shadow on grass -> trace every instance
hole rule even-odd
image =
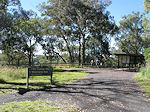
[[[3,80],[2,83],[0,80],[0,84],[6,84],[15,85],[18,86],[16,85],[21,86],[25,86],[27,84],[25,83],[10,82],[7,82]],[[32,82],[28,83],[31,85],[29,86],[44,86],[48,84],[48,83],[39,82],[31,83]]]
[[[8,87],[0,87],[0,89],[12,89],[21,91],[23,88],[19,87],[22,89],[20,90],[18,89],[20,88],[15,86],[26,86],[26,83],[18,82],[8,82],[2,79],[0,79],[0,84],[7,84],[5,85],[10,84]],[[43,89],[46,85],[50,84],[48,83],[39,82],[37,83],[38,82],[33,83],[30,82],[29,85],[33,87],[35,86],[39,87],[43,87]],[[85,70],[70,70],[58,69],[54,69],[53,72],[81,72]],[[55,86],[55,84],[58,85],[59,83],[59,81],[52,80],[54,81],[52,82]],[[69,80],[64,81],[66,82]]]
[[[6,83],[6,81],[2,79],[0,79],[0,83]]]
[[[82,72],[84,70],[70,70],[58,69],[54,69],[53,72]]]
[[[18,93],[22,95],[29,91],[30,91],[30,89],[26,89],[26,84],[27,83],[23,83],[11,82],[6,82],[5,80],[1,79],[0,80],[0,84],[5,84],[7,85],[3,87],[0,87],[0,91],[1,89],[5,90],[9,90],[10,89],[18,91]],[[29,83],[29,86],[33,88],[38,88],[34,90],[38,90],[39,87],[39,89],[42,88],[46,88],[44,87],[50,83],[36,82],[34,83]],[[25,86],[25,87],[17,87],[19,86]],[[8,83],[10,85],[7,86]]]
[[[51,88],[51,86],[55,86],[56,88],[61,87],[61,84],[59,84],[59,81],[57,81],[53,80],[52,84],[50,86],[50,83],[46,83],[40,82],[29,83],[29,89],[26,88],[26,87],[26,83],[21,83],[11,82],[7,82],[3,80],[0,80],[0,84],[7,84],[5,85],[10,84],[8,87],[6,86],[7,87],[3,86],[5,87],[0,87],[0,89],[8,89],[9,90],[10,89],[18,91],[19,94],[22,95],[26,93],[26,92],[33,91],[44,91],[48,88]],[[15,87],[17,86],[25,86],[25,87]],[[67,82],[71,80],[65,80]]]

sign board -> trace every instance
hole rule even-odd
[[[50,81],[52,85],[52,74],[53,70],[52,67],[44,66],[31,66],[33,67],[29,67],[27,70],[27,81],[26,86],[28,89],[29,83],[29,77],[32,76],[50,76]]]

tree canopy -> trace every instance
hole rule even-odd
[[[120,21],[120,28],[119,26],[120,30],[118,31],[120,31],[118,36],[117,39],[120,50],[121,48],[123,52],[130,54],[139,54],[143,52],[144,44],[142,37],[142,33],[145,31],[143,31],[142,20],[142,16],[139,12],[135,13],[133,11],[133,13],[126,16],[124,16],[122,21]]]
[[[84,64],[86,60],[87,54],[87,52],[92,52],[91,48],[87,47],[90,43],[90,38],[93,38],[100,43],[99,44],[100,49],[102,49],[106,51],[107,52],[101,52],[99,51],[101,55],[109,54],[108,40],[108,36],[113,34],[117,31],[117,27],[114,22],[113,17],[111,17],[109,12],[105,10],[107,6],[108,6],[110,2],[100,1],[102,2],[95,0],[96,1],[90,0],[85,1],[81,0],[65,0],[65,3],[64,0],[49,0],[47,4],[42,4],[42,14],[45,18],[47,25],[47,30],[46,34],[51,36],[48,38],[55,37],[62,42],[63,39],[64,44],[61,45],[64,46],[64,51],[66,47],[66,49],[68,53],[70,58],[70,62],[75,62],[75,58],[78,54],[78,62]],[[93,57],[95,56],[91,56],[91,58]],[[62,49],[59,50],[62,51]]]

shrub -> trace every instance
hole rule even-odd
[[[150,47],[144,50],[144,52],[145,60],[149,62],[150,62]]]
[[[107,67],[117,67],[118,64],[117,59],[117,58],[110,57],[108,58],[103,60],[104,62],[104,66]]]
[[[150,47],[144,50],[144,55],[146,62],[147,69],[148,68],[150,68]]]
[[[150,78],[150,69],[148,68],[141,68],[140,71],[142,76],[144,76]]]

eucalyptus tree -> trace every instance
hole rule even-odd
[[[8,24],[5,22],[9,22],[6,20],[8,20],[10,13],[10,12],[14,11],[15,8],[16,10],[16,6],[20,7],[20,5],[21,5],[19,0],[0,0],[0,21],[1,19],[0,24],[0,31],[1,31],[5,28],[6,28]],[[8,7],[12,6],[11,7],[11,8]]]
[[[18,24],[16,24],[18,20],[19,16],[16,6],[20,7],[20,3],[19,0],[3,0],[1,1],[0,2],[0,20],[1,18],[0,25],[0,48],[5,55],[6,55],[8,60],[7,60],[9,63],[13,63],[16,57],[16,53],[17,55],[19,51],[20,52],[20,50],[19,50],[21,45],[21,40],[19,36],[20,36],[20,35],[17,28]],[[19,56],[18,55],[17,60],[21,60],[18,58],[22,58],[24,56]],[[10,6],[11,6],[11,8],[7,8]],[[18,62],[19,64],[19,61]]]
[[[23,59],[25,59],[25,56],[23,52],[23,48],[24,46],[23,41],[20,37],[16,36],[12,35],[14,36],[11,35],[11,37],[6,39],[4,40],[6,41],[2,41],[2,52],[5,56],[6,54],[7,60],[4,60],[8,62],[8,64],[14,64],[16,65],[17,63],[18,67],[20,65],[20,61]]]
[[[62,46],[60,42],[61,41],[58,41],[55,37],[52,37],[44,39],[44,43],[43,41],[42,44],[41,44],[43,48],[44,51],[44,55],[48,58],[46,59],[52,60],[52,59],[57,57],[58,59],[58,57],[62,59],[64,62],[65,64],[66,62],[66,61],[61,55],[59,52],[59,51]]]
[[[20,27],[20,32],[22,33],[22,37],[24,41],[24,54],[27,56],[29,64],[30,65],[32,64],[33,60],[34,53],[36,50],[37,43],[41,40],[40,32],[41,30],[41,26],[40,19],[36,18],[35,16],[36,14],[34,12],[30,11],[22,11],[22,12],[24,16],[24,18],[20,20],[19,29]]]
[[[123,20],[120,21],[120,33],[117,39],[119,47],[122,51],[126,53],[137,54],[142,53],[144,49],[144,41],[142,37],[142,35],[144,31],[142,24],[142,18],[143,14],[142,16],[139,12],[134,13],[133,11],[133,13],[123,17]]]
[[[0,22],[0,28],[1,44],[0,44],[2,52],[6,54],[9,58],[9,62],[12,62],[10,61],[11,59],[13,63],[14,61],[12,60],[18,60],[17,63],[19,64],[20,59],[23,58],[24,58],[25,54],[29,61],[29,65],[31,65],[32,60],[38,41],[40,41],[40,32],[41,28],[39,19],[37,17],[36,19],[36,14],[32,11],[26,11],[22,8],[19,0],[4,0],[0,1],[0,17],[1,21]],[[9,7],[10,6],[12,7]]]
[[[147,44],[145,51],[144,49],[144,53],[145,59],[147,63],[146,64],[149,69],[150,65],[150,41],[149,43],[150,39],[150,0],[144,0],[144,10],[145,16],[143,18],[143,23],[144,31],[143,38],[145,41],[146,46]]]
[[[150,13],[150,0],[144,0],[144,11],[148,13],[149,11]]]
[[[150,36],[150,0],[144,0],[144,10],[145,16],[143,18],[143,24],[144,28],[145,36],[148,37]]]
[[[69,22],[67,16],[66,17],[66,12],[65,8],[67,7],[67,2],[65,1],[53,0],[49,0],[48,3],[49,4],[42,4],[42,15],[45,16],[45,19],[48,25],[47,28],[50,31],[49,36],[50,34],[50,38],[51,36],[59,38],[60,40],[63,39],[70,57],[70,62],[73,62],[71,50],[69,44],[70,44],[69,41],[70,43],[69,39],[70,35],[69,31],[70,32],[69,28],[71,24],[70,20]]]
[[[86,54],[88,55],[86,59],[87,60],[91,59],[95,59],[102,60],[104,58],[108,59],[106,58],[108,58],[110,54],[109,49],[109,40],[102,41],[100,38],[92,37],[91,36],[88,40],[88,43],[90,44],[86,45]]]
[[[48,60],[52,60],[52,59],[57,57],[58,59],[58,57],[61,58],[66,64],[66,60],[60,55],[60,52],[62,52],[65,46],[63,44],[65,43],[59,38],[56,37],[58,36],[53,35],[54,33],[51,29],[51,27],[49,30],[49,20],[46,18],[42,18],[44,19],[40,19],[41,26],[40,37],[41,35],[41,40],[37,42],[42,46],[42,48],[44,52],[43,52],[47,59]]]
[[[85,64],[86,51],[86,47],[89,43],[87,38],[92,36],[96,38],[100,38],[101,46],[103,42],[108,40],[107,39],[108,35],[113,35],[117,29],[117,27],[114,22],[108,11],[105,11],[105,9],[109,4],[110,2],[101,1],[93,0],[86,0],[88,1],[82,0],[48,0],[48,4],[42,4],[42,14],[47,20],[48,27],[47,28],[51,30],[52,33],[49,35],[57,36],[55,37],[60,38],[64,40],[66,47],[70,57],[70,62],[74,62],[74,56],[76,55],[73,55],[78,45],[78,56],[79,64],[80,64],[82,60],[82,64]]]
[[[20,4],[19,0],[1,0],[0,3],[0,32],[2,32],[6,30],[8,30],[6,29],[12,26],[9,26],[13,24],[11,24],[12,20],[12,14],[9,12],[13,12],[10,10],[13,8],[8,9],[9,6],[16,6]],[[1,37],[2,39],[2,34]]]
[[[19,66],[20,62],[20,60],[24,58],[25,60],[25,55],[28,59],[29,65],[31,65],[33,56],[36,49],[36,44],[37,46],[38,41],[40,41],[40,22],[38,18],[33,17],[33,12],[31,11],[25,11],[22,9],[18,10],[20,11],[16,11],[12,13],[7,13],[7,16],[10,16],[3,19],[6,21],[5,24],[5,28],[0,32],[1,36],[1,47],[2,53],[6,54],[9,60],[7,61],[12,63],[10,64],[14,64],[14,60],[16,60],[16,62]]]

